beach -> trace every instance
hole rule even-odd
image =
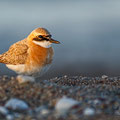
[[[19,84],[15,77],[7,76],[1,76],[0,79],[0,119],[5,119],[10,120],[14,119],[21,120],[25,119],[26,120],[40,120],[44,119],[49,120],[83,120],[92,120],[105,120],[103,119],[110,120],[119,120],[120,112],[120,77],[109,77],[105,75],[98,77],[75,76],[70,76],[64,75],[66,76],[57,77],[47,80],[43,80],[37,79],[36,82],[32,83],[27,83]],[[15,104],[8,103],[11,99],[17,99],[18,101],[17,107],[14,106]],[[26,108],[18,108],[20,103],[22,107],[22,101],[21,104],[18,100],[23,100],[23,104],[26,104]],[[5,109],[8,112],[3,112],[3,109]],[[69,105],[65,107],[65,104]],[[60,112],[64,110],[64,113]]]

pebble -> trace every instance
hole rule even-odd
[[[50,113],[49,109],[45,106],[41,106],[35,109],[36,114],[37,113],[41,113],[39,114],[43,115],[49,114],[49,111]]]
[[[77,105],[79,102],[71,98],[68,98],[64,96],[65,97],[63,97],[56,103],[55,108],[57,112],[61,114],[65,113],[71,108],[75,105]]]
[[[10,114],[9,113],[6,117],[7,120],[14,120],[14,116]]]
[[[115,114],[120,116],[120,111],[118,110],[114,112],[116,113]]]
[[[97,105],[101,103],[100,100],[96,99],[93,101],[94,106],[95,105]]]
[[[95,110],[92,108],[85,108],[85,111],[84,109],[83,113],[85,116],[90,116],[95,115]]]
[[[93,120],[100,119],[102,120],[107,119],[112,120],[111,116],[112,117],[119,116],[117,117],[119,118],[115,120],[120,120],[119,115],[120,117],[120,77],[90,77],[74,76],[68,77],[70,76],[60,76],[62,77],[58,77],[47,80],[44,81],[40,80],[36,83],[34,83],[18,84],[17,80],[15,78],[11,80],[10,77],[0,77],[0,104],[2,108],[0,108],[0,120],[6,119],[7,120],[17,119],[22,120],[26,119],[27,120],[41,119],[50,120],[58,120],[62,119],[71,120],[84,120],[85,117],[89,118],[88,119],[92,117]],[[25,111],[20,111],[19,109],[21,108],[21,104],[17,105],[17,110],[13,110],[16,109],[16,103],[18,104],[19,102],[15,102],[9,103],[9,107],[7,107],[8,102],[10,101],[12,96],[16,97],[21,98],[22,103],[22,107],[24,103],[26,105],[25,109],[28,109]],[[61,97],[65,95],[69,97]],[[22,101],[23,98],[26,102]],[[37,110],[35,112],[35,110],[37,106]],[[4,105],[3,107],[4,103],[6,103],[5,106]],[[57,116],[57,114],[59,115],[61,116]],[[106,115],[107,113],[107,116],[103,116]],[[5,111],[8,110],[8,112]],[[17,101],[19,100],[18,98]],[[110,116],[109,118],[107,117]]]
[[[46,115],[50,113],[51,112],[47,109],[43,109],[41,112],[42,115]]]
[[[0,106],[0,113],[4,115],[6,115],[10,112],[7,110],[8,109],[2,106]]]
[[[25,110],[29,109],[29,106],[26,104],[28,103],[26,103],[22,100],[14,98],[12,98],[8,101],[7,102],[5,105],[5,107],[13,110]]]
[[[21,75],[19,75],[18,74],[17,79],[20,84],[30,82],[35,82],[35,81],[34,77],[25,76]]]
[[[106,75],[102,75],[102,79],[107,79],[109,77]]]

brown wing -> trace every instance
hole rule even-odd
[[[26,60],[28,55],[27,50],[28,52],[28,47],[26,41],[28,40],[25,39],[23,40],[18,42],[12,45],[7,52],[6,52],[1,55],[0,56],[0,63],[9,64],[15,65],[20,64],[24,64]]]

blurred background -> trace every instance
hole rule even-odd
[[[27,1],[22,0],[18,1],[12,0],[11,1],[7,0],[3,1],[1,0],[0,3],[0,54],[8,50],[9,46],[18,41],[24,38],[34,29],[38,27],[44,27],[48,29],[52,34],[53,38],[60,41],[62,43],[59,45],[53,45],[55,52],[54,61],[49,72],[42,77],[45,79],[63,75],[75,75],[96,76],[100,76],[104,74],[112,76],[120,75],[120,1],[118,0],[112,1],[114,0],[53,0],[41,0],[37,1],[37,0],[32,1],[32,0]],[[0,64],[0,75],[6,74],[11,75],[15,75],[15,73],[7,69],[4,65]]]

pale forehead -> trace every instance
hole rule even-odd
[[[50,33],[47,29],[43,28],[38,28],[33,31],[35,33],[33,34],[40,35],[50,35]]]

